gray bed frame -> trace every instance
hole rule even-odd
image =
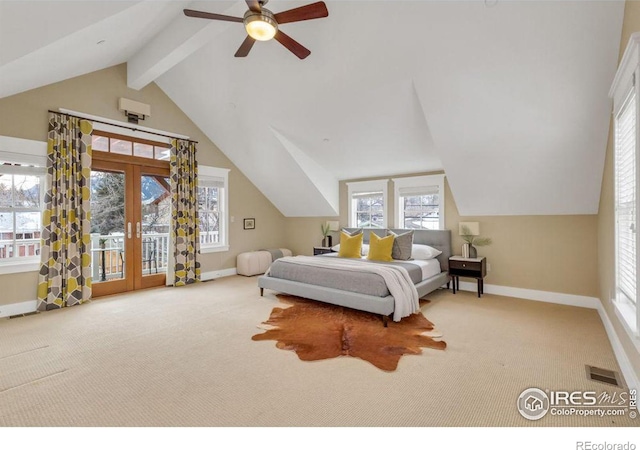
[[[258,279],[258,286],[260,290],[260,295],[263,296],[265,288],[279,292],[319,301],[382,315],[384,326],[387,326],[388,318],[394,313],[394,299],[391,295],[380,297],[368,295],[347,291],[262,275]],[[442,272],[417,284],[416,288],[420,298],[445,285],[449,286],[448,263],[449,258],[452,254],[450,230],[414,230],[414,244],[426,244],[443,252],[438,257]],[[383,229],[364,229],[363,243],[369,243],[369,233],[373,232],[380,236],[384,236],[387,232]],[[391,229],[398,234],[408,231],[404,229]],[[355,229],[345,228],[350,231]]]

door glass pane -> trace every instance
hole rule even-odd
[[[125,253],[125,175],[121,172],[111,172],[96,170],[91,172],[91,204],[92,276],[94,282],[106,281],[124,278]]]
[[[110,148],[110,152],[113,153],[127,155],[132,155],[132,142],[130,141],[123,140],[111,139]]]
[[[156,146],[154,147],[155,151],[155,159],[160,160],[169,160],[170,154],[170,149],[165,147],[160,147]]]
[[[133,144],[134,152],[134,156],[140,157],[149,158],[153,159],[154,155],[154,149],[153,145],[144,144],[140,143],[135,143]]]
[[[142,249],[141,253],[142,263],[142,276],[166,272],[168,260],[168,242],[171,211],[170,183],[168,178],[160,175],[142,175],[141,180],[141,187]]]
[[[92,139],[92,149],[95,151],[101,151],[108,152],[109,150],[109,138],[102,136],[93,136]]]

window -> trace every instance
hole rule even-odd
[[[617,279],[618,299],[625,302],[636,303],[636,184],[636,105],[635,92],[631,92],[627,100],[615,118],[615,160],[616,168],[614,172],[615,180],[615,207],[616,225]]]
[[[636,111],[637,106],[635,89],[633,88],[615,116],[614,164],[615,216],[616,282],[616,292],[615,299],[619,311],[633,332],[637,334],[637,306],[636,302],[637,258],[637,195],[636,154],[637,118]]]
[[[638,144],[639,118],[637,113],[639,88],[637,81],[640,71],[640,34],[635,32],[632,36],[623,56],[609,94],[613,99],[613,172],[614,194],[614,213],[615,285],[611,295],[616,314],[635,346],[640,352],[640,310],[637,306],[637,283],[640,257],[637,246],[637,230],[638,208],[640,200],[637,168],[638,162]]]
[[[168,144],[164,145],[154,141],[149,141],[124,135],[118,135],[95,129],[93,133],[92,140],[92,150],[95,152],[100,152],[144,158],[168,161],[170,156],[170,148]]]
[[[429,175],[431,176],[410,177],[393,179],[394,184],[395,214],[398,228],[415,229],[427,229],[436,230],[445,228],[444,217],[444,175]]]
[[[0,137],[0,274],[39,269],[42,222],[43,192],[46,157],[46,143],[6,137]]]
[[[357,228],[387,228],[387,210],[386,203],[388,179],[371,181],[347,183],[349,199],[349,226]]]
[[[221,251],[225,251],[229,249],[228,240],[228,169],[223,169],[204,166],[198,167],[198,192],[200,239],[202,253]]]

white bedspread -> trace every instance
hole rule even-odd
[[[393,320],[397,322],[403,318],[419,311],[419,298],[418,293],[406,269],[401,266],[386,265],[377,263],[368,263],[361,260],[352,260],[345,258],[322,258],[307,256],[293,256],[280,258],[279,260],[291,263],[319,267],[334,268],[339,270],[365,272],[378,274],[384,279],[388,289],[394,300],[394,309]],[[269,271],[265,274],[268,275]]]

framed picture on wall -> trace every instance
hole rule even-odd
[[[244,229],[246,230],[250,230],[255,229],[255,218],[245,218],[244,221]]]

